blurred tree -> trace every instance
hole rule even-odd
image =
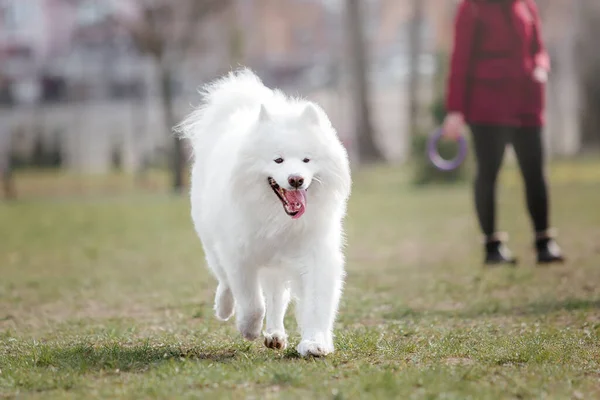
[[[236,66],[242,63],[244,58],[244,38],[243,34],[235,7],[229,7],[227,11],[227,23],[229,26],[229,56],[231,65]]]
[[[600,53],[598,49],[597,37],[600,33],[600,5],[597,0],[577,1],[579,26],[579,47],[577,51],[581,92],[581,106],[580,110],[581,132],[582,150],[600,149]]]
[[[367,77],[366,52],[365,47],[362,20],[361,15],[365,15],[360,10],[361,0],[346,0],[346,10],[345,14],[346,26],[346,30],[348,37],[348,49],[349,55],[348,59],[350,66],[350,77],[352,88],[352,93],[354,108],[355,125],[358,149],[358,155],[359,161],[364,163],[382,161],[384,156],[375,143],[374,135],[374,131],[371,119],[369,105],[370,98]]]
[[[7,129],[5,130],[0,130],[0,178],[2,181],[2,185],[3,195],[5,199],[11,199],[16,197],[12,170],[11,153],[11,132]]]
[[[3,195],[5,199],[11,199],[17,196],[14,187],[14,183],[12,170],[11,143],[12,133],[9,128],[0,126],[0,177],[2,184]],[[0,76],[0,93],[3,92],[2,88],[8,88],[8,82],[1,73]]]
[[[423,48],[421,34],[423,28],[424,16],[424,9],[423,0],[412,0],[412,16],[409,25],[409,75],[408,98],[409,103],[408,122],[408,130],[409,134],[413,135],[417,134],[420,112],[419,101],[420,87],[420,58]]]
[[[176,123],[173,104],[174,100],[173,86],[177,69],[193,47],[197,47],[201,36],[199,30],[203,22],[209,17],[226,9],[233,2],[229,0],[160,0],[156,1],[130,0],[135,9],[136,18],[124,22],[125,27],[129,30],[138,49],[152,57],[156,64],[159,72],[157,76],[166,130],[170,132]],[[171,159],[173,189],[179,193],[183,188],[183,174],[185,163],[183,155],[183,143],[174,135],[173,149]]]

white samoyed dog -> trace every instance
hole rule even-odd
[[[255,340],[261,333],[265,317],[264,343],[268,348],[283,349],[287,346],[284,316],[291,297],[296,301],[296,316],[301,332],[301,340],[296,350],[302,355],[324,356],[334,351],[333,329],[344,279],[343,222],[351,189],[351,176],[347,153],[324,111],[312,102],[286,97],[282,92],[267,88],[255,74],[247,69],[241,69],[204,87],[202,105],[188,116],[175,130],[191,141],[194,157],[191,175],[191,212],[196,231],[203,245],[208,266],[218,280],[214,308],[218,319],[227,320],[235,313],[237,326],[244,339]]]

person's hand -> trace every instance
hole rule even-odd
[[[539,66],[535,68],[533,72],[533,76],[536,81],[540,83],[546,83],[548,80],[548,71],[544,68]]]
[[[465,123],[463,115],[459,112],[452,112],[447,114],[444,121],[442,129],[443,129],[443,137],[455,141],[461,138],[463,134]]]

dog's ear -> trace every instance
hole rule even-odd
[[[259,113],[259,121],[262,122],[266,122],[271,120],[271,117],[264,104],[261,104],[261,105]]]
[[[310,103],[306,105],[306,106],[302,112],[301,116],[300,117],[302,121],[310,125],[319,125],[320,123],[320,116],[317,109],[316,108],[313,104]]]

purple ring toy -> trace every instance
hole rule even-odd
[[[455,169],[460,166],[466,157],[467,151],[467,143],[465,137],[461,136],[458,140],[458,146],[459,144],[458,152],[455,158],[451,160],[447,160],[441,157],[437,149],[438,144],[443,135],[443,128],[439,128],[431,134],[428,140],[427,147],[427,153],[430,160],[435,167],[443,171],[450,171]]]

